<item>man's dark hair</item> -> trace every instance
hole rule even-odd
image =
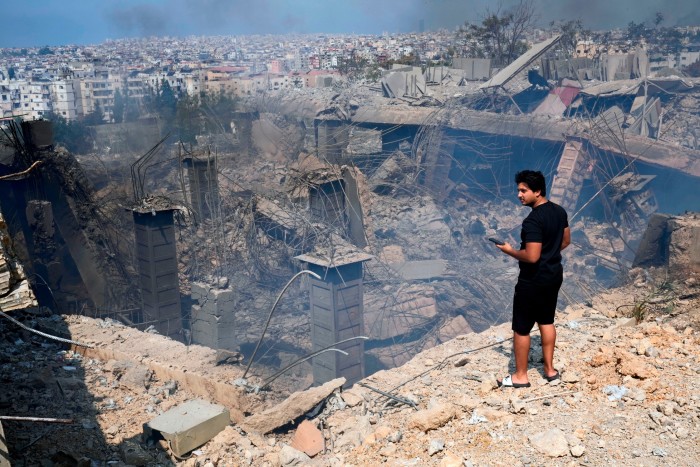
[[[524,183],[534,192],[540,191],[542,197],[546,197],[546,185],[544,176],[541,171],[524,170],[519,172],[515,174],[515,183],[517,184]]]

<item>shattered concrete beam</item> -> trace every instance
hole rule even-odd
[[[557,142],[564,142],[567,137],[577,137],[602,150],[609,151],[630,158],[637,158],[642,161],[655,165],[683,171],[691,175],[700,177],[700,151],[687,148],[637,135],[626,135],[622,138],[604,134],[605,132],[591,130],[588,125],[565,120],[555,121],[524,115],[508,115],[462,109],[452,114],[445,126],[453,129],[480,132],[485,134],[511,136]],[[418,108],[391,106],[374,106],[360,109],[351,119],[356,123],[420,125],[430,121],[430,117],[437,109],[424,107]]]

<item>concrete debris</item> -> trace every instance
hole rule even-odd
[[[152,440],[165,439],[169,448],[176,456],[180,457],[209,441],[226,427],[230,422],[229,411],[224,407],[216,404],[212,404],[202,400],[191,400],[179,405],[160,415],[144,425],[144,437],[145,441]]]
[[[267,433],[286,424],[294,421],[317,405],[345,383],[345,378],[337,378],[317,387],[301,392],[297,392],[293,394],[283,402],[277,406],[262,412],[246,417],[242,424],[248,430],[263,434]]]
[[[14,251],[11,247],[12,243],[10,235],[7,229],[7,225],[0,211],[0,308],[0,312],[4,312],[36,306],[37,302],[21,263],[17,258]]]
[[[569,454],[569,446],[565,435],[563,431],[557,428],[553,428],[553,429],[535,434],[529,437],[529,441],[534,448],[541,453],[549,457],[562,457]]]
[[[312,458],[325,449],[325,442],[324,437],[320,430],[313,423],[308,420],[304,420],[299,425],[295,432],[293,439],[292,437],[291,447],[303,452]]]

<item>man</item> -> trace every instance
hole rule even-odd
[[[553,359],[556,336],[556,331],[553,323],[559,291],[563,278],[563,270],[561,262],[561,251],[570,244],[570,232],[566,211],[560,206],[547,200],[544,175],[538,171],[524,170],[515,175],[520,203],[533,209],[522,223],[520,250],[516,250],[508,242],[497,246],[500,250],[518,260],[520,271],[514,294],[512,323],[516,372],[502,379],[501,386],[515,388],[530,387],[527,372],[530,343],[530,332],[536,322],[540,331],[544,364],[543,370],[545,379],[550,382],[559,379],[560,375],[553,365]]]

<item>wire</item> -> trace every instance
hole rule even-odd
[[[9,316],[7,313],[0,311],[0,315],[6,318],[19,326],[24,329],[46,338],[60,342],[66,343],[78,346],[89,348],[94,348],[94,346],[90,344],[86,344],[71,340],[47,334],[29,327]]]
[[[272,316],[277,305],[279,301],[283,294],[296,278],[303,274],[307,274],[311,275],[320,281],[322,279],[319,275],[311,271],[307,270],[302,270],[293,276],[287,283],[278,295],[277,298],[272,307],[269,314],[265,325],[248,364],[244,373],[240,379],[244,379],[248,372],[253,362],[255,356],[260,346],[270,323]]]

